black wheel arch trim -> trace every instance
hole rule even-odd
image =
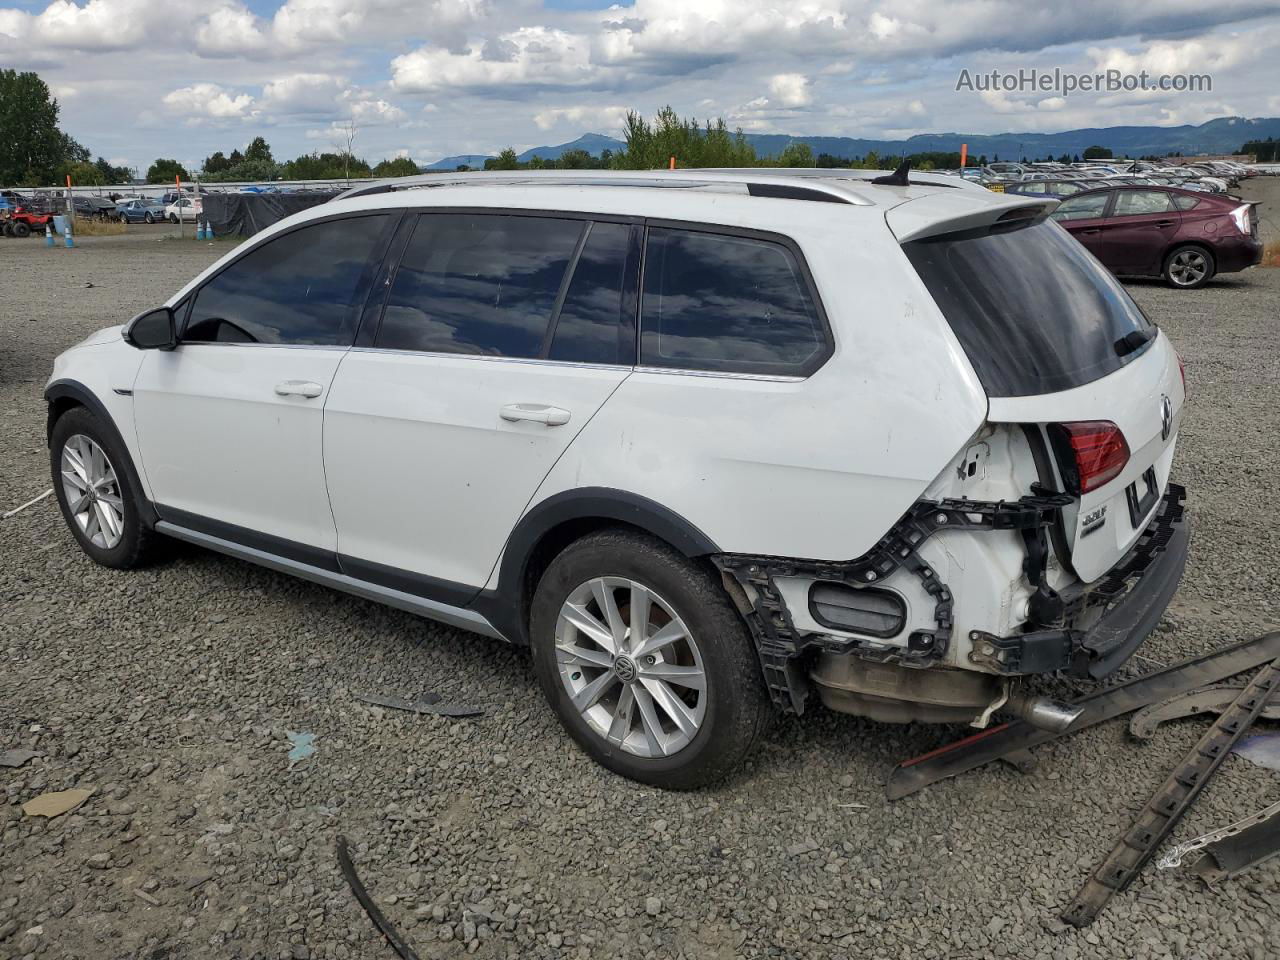
[[[691,522],[657,501],[619,489],[600,487],[584,487],[561,492],[539,502],[525,513],[508,537],[500,563],[497,589],[481,591],[471,605],[513,642],[528,644],[528,631],[522,594],[527,567],[539,543],[556,528],[575,521],[599,520],[623,523],[652,534],[689,557],[705,556],[722,552],[712,539]]]
[[[48,405],[46,429],[46,444],[51,446],[54,427],[58,418],[55,414],[58,400],[71,400],[91,411],[102,423],[104,428],[112,433],[113,437],[130,461],[127,466],[132,474],[132,480],[136,484],[142,524],[150,530],[159,518],[153,505],[147,497],[142,487],[137,465],[133,463],[129,448],[109,411],[95,393],[81,382],[67,378],[52,382],[46,387],[44,395]]]

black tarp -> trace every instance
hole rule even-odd
[[[316,190],[285,193],[210,193],[203,195],[202,215],[217,236],[250,236],[290,215],[326,202],[338,194],[340,190]]]

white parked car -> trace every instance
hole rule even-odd
[[[122,569],[139,564],[166,535],[528,648],[543,690],[572,737],[610,770],[664,787],[689,788],[736,771],[771,708],[800,714],[816,705],[888,721],[982,722],[1002,710],[1061,727],[1071,711],[1021,692],[1021,678],[1049,672],[1099,678],[1124,663],[1157,622],[1179,581],[1188,547],[1181,488],[1169,481],[1185,391],[1175,350],[1103,266],[1047,216],[1056,201],[990,192],[951,176],[878,183],[862,171],[476,174],[366,186],[268,228],[193,279],[164,304],[59,355],[47,390],[51,463],[57,497],[75,540],[94,561]]]
[[[193,221],[202,215],[202,199],[198,197],[183,197],[165,206],[164,211],[165,218],[172,223],[177,223],[181,221]]]

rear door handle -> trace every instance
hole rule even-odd
[[[315,398],[320,396],[323,391],[322,384],[303,380],[285,380],[275,385],[274,392],[280,396],[299,396],[307,398]]]
[[[504,405],[500,410],[501,419],[511,422],[527,421],[541,423],[547,426],[559,426],[569,422],[571,415],[569,411],[557,407],[538,404],[518,403]]]
[[[1092,228],[1090,229],[1084,229],[1079,231],[1080,234],[1085,235],[1092,235],[1097,234],[1101,232],[1101,228]]]
[[[1174,225],[1177,221],[1165,219],[1167,220],[1158,220],[1155,224],[1159,227],[1165,227]]]

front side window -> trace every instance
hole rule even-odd
[[[197,292],[182,340],[186,342],[257,343],[271,345],[313,345],[346,346],[352,342],[367,269],[380,245],[387,223],[386,214],[328,221],[295,230],[259,245],[214,277]]]
[[[539,358],[564,279],[587,224],[583,221],[544,217],[453,213],[420,215],[397,269],[375,345],[380,348],[470,355]]]
[[[646,246],[641,317],[641,364],[652,366],[715,371],[802,375],[812,371],[829,349],[826,331],[794,254],[783,244],[761,239],[655,226],[649,230]]]

